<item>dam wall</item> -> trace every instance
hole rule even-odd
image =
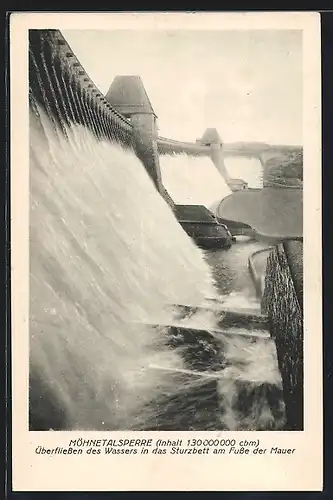
[[[60,125],[71,123],[85,125],[100,140],[104,138],[133,149],[144,165],[161,195],[172,205],[172,200],[166,191],[162,181],[159,163],[159,155],[184,155],[209,157],[232,190],[242,189],[246,186],[237,179],[231,179],[223,158],[232,157],[257,157],[261,160],[261,156],[243,147],[235,147],[223,144],[216,129],[210,128],[205,131],[202,137],[195,142],[185,142],[159,136],[157,126],[157,116],[149,100],[140,77],[136,76],[117,76],[112,83],[105,97],[94,83],[84,69],[60,31],[56,30],[29,30],[29,64],[30,92],[34,97]],[[63,104],[69,102],[69,109]]]
[[[106,139],[113,143],[119,144],[126,149],[132,149],[140,159],[155,184],[157,189],[170,206],[174,204],[163,186],[160,172],[155,129],[152,125],[152,118],[143,111],[130,116],[134,123],[116,109],[95,85],[81,65],[65,39],[58,30],[29,30],[29,96],[30,106],[34,107],[35,101],[45,109],[51,121],[58,124],[66,135],[66,129],[71,123],[84,126],[90,130],[98,140]]]
[[[63,125],[78,124],[85,126],[92,132],[97,139],[106,138],[113,142],[119,142],[125,148],[133,148],[133,125],[111,106],[84,70],[64,38],[58,30],[29,30],[29,96],[33,96],[36,100],[47,112],[52,121],[57,120],[59,125],[64,129]]]
[[[153,180],[160,194],[171,204],[171,200],[166,192],[162,182],[159,164],[159,155],[169,155],[186,154],[190,156],[201,156],[210,157],[216,167],[232,190],[244,189],[239,179],[231,179],[224,161],[225,158],[258,158],[262,165],[264,180],[266,176],[266,162],[279,155],[281,149],[289,149],[284,146],[271,146],[267,144],[245,143],[223,144],[216,129],[210,128],[205,131],[202,137],[194,142],[186,142],[158,136],[157,118],[140,78],[136,76],[117,76],[105,96],[96,86],[84,69],[60,31],[56,30],[29,30],[29,65],[30,89],[37,101],[52,113],[53,119],[58,119],[61,124],[71,122],[87,126],[99,140],[104,137],[125,147],[133,148]],[[69,102],[69,111],[63,103]],[[56,98],[62,94],[63,100]]]
[[[159,154],[163,155],[182,154],[187,154],[191,156],[209,156],[210,150],[208,146],[206,146],[189,142],[184,142],[166,138],[162,137],[158,137],[157,140],[158,150]]]
[[[159,154],[172,155],[184,153],[191,156],[203,156],[210,157],[215,165],[226,179],[227,175],[223,162],[223,154],[219,144],[207,145],[181,142],[157,136],[157,117],[152,107],[141,80],[139,76],[122,76],[116,77],[105,97],[86,72],[61,33],[57,30],[29,30],[29,95],[46,110],[52,121],[57,121],[65,133],[65,127],[71,123],[83,125],[93,132],[98,140],[106,139],[134,150],[154,182],[158,191],[170,206],[174,203],[163,185],[159,161]]]

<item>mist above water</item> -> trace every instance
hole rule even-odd
[[[135,155],[107,142],[98,142],[86,128],[76,126],[67,131],[68,139],[60,132],[56,133],[46,115],[39,109],[40,119],[30,114],[30,279],[31,357],[32,369],[39,373],[68,410],[67,415],[71,426],[101,427],[103,421],[112,425],[141,406],[154,390],[160,391],[163,384],[155,372],[154,376],[146,370],[150,363],[167,359],[169,366],[181,364],[181,359],[173,352],[158,346],[159,341],[152,330],[131,321],[143,321],[151,316],[162,317],[165,303],[201,303],[206,295],[214,294],[210,271],[200,251],[180,227],[168,206],[157,192],[144,168]]]
[[[173,313],[164,306],[168,304],[204,304],[206,297],[217,296],[210,269],[203,254],[181,228],[169,207],[157,192],[143,166],[134,154],[106,141],[98,141],[86,128],[74,125],[66,130],[67,137],[53,125],[43,110],[36,107],[30,114],[30,413],[39,426],[47,428],[100,430],[150,428],[158,415],[169,412],[167,423],[169,429],[180,430],[182,416],[188,412],[198,429],[278,428],[283,420],[279,406],[278,415],[272,415],[266,396],[267,384],[279,390],[281,381],[276,362],[275,346],[272,341],[255,341],[225,337],[220,347],[228,370],[219,374],[219,412],[211,421],[202,388],[211,380],[216,381],[216,373],[206,376],[188,372],[181,350],[168,348],[165,341],[166,328],[157,329],[145,324],[157,319],[162,324],[173,323]],[[201,200],[210,200],[227,190],[224,181],[216,171],[221,180],[212,195],[212,183],[207,181],[207,190]],[[236,404],[243,390],[257,395],[245,412]],[[201,397],[203,409],[201,413],[191,410]],[[169,406],[176,397],[181,400],[173,413]],[[208,314],[206,320],[207,330],[216,326]],[[184,179],[189,178],[185,167]],[[182,161],[193,164],[185,157]]]

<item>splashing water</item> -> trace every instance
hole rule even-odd
[[[134,154],[106,141],[97,141],[87,129],[76,125],[66,130],[67,136],[55,128],[43,110],[36,108],[38,113],[30,112],[30,414],[36,428],[75,429],[142,429],[162,425],[166,429],[268,428],[272,419],[265,394],[252,401],[251,408],[245,410],[237,407],[242,391],[260,391],[264,384],[280,388],[280,379],[273,342],[223,338],[223,348],[226,367],[219,373],[197,374],[186,369],[181,350],[171,349],[165,343],[166,329],[146,325],[147,318],[158,318],[161,324],[172,324],[173,316],[166,304],[204,304],[206,297],[217,297],[210,269],[202,253],[180,227],[171,210],[158,193],[141,163]],[[218,377],[219,408],[217,414],[208,408],[215,403],[211,396]],[[214,328],[214,321],[208,317],[197,319],[208,328]],[[192,410],[200,399],[202,411]],[[155,422],[162,415],[167,415],[161,425]],[[254,368],[262,362],[260,374]],[[275,428],[281,424],[275,415]]]
[[[135,324],[135,331],[131,321],[140,320],[153,314],[162,316],[165,302],[183,302],[200,303],[206,294],[214,293],[209,267],[204,261],[200,251],[181,229],[168,206],[156,191],[141,163],[134,155],[106,142],[97,142],[86,128],[75,127],[67,131],[68,138],[54,131],[47,117],[39,109],[40,121],[31,115],[30,140],[30,168],[31,210],[30,214],[31,338],[31,354],[32,370],[42,374],[68,411],[71,426],[100,426],[102,421],[123,419],[126,414],[137,409],[162,381],[147,372],[147,366],[158,358],[166,358],[169,364],[179,365],[180,361],[175,354],[156,347],[155,351],[149,347],[154,340],[154,332]],[[105,415],[99,421],[99,414]]]
[[[228,157],[224,160],[226,168],[230,177],[235,178],[243,179],[247,183],[249,188],[263,188],[263,168],[258,158]]]
[[[218,171],[210,158],[204,156],[200,157],[190,156],[186,154],[181,154],[177,155],[160,155],[160,162],[163,183],[176,204],[203,205],[207,208],[214,206],[218,202],[231,193],[231,192],[224,179]]]

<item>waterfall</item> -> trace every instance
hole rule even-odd
[[[169,366],[183,366],[177,353],[164,347],[162,334],[140,324],[152,316],[163,318],[165,303],[201,303],[206,295],[214,294],[210,270],[199,250],[181,228],[171,210],[158,193],[141,163],[134,154],[106,141],[98,141],[89,130],[77,125],[66,129],[66,136],[52,124],[45,112],[38,108],[30,117],[30,291],[31,373],[43,381],[43,391],[58,401],[58,406],[64,409],[66,424],[71,428],[109,428],[141,426],[135,417],[154,395],[167,392],[174,383],[172,376],[152,373],[148,365],[165,363]]]
[[[263,188],[263,168],[261,163],[259,159],[255,158],[235,157],[227,157],[224,161],[228,172],[231,178],[237,178],[242,179],[247,182],[249,188]]]
[[[196,157],[183,154],[177,155],[160,155],[160,161],[162,180],[167,190],[177,204],[202,205],[209,209],[226,196],[231,192],[225,181],[214,165],[212,161],[209,157],[204,156]]]

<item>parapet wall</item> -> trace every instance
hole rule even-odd
[[[95,85],[80,64],[64,38],[58,30],[29,30],[29,95],[31,105],[34,99],[44,107],[52,120],[57,120],[60,126],[67,125],[71,122],[83,125],[88,128],[98,138],[106,138],[114,142],[119,142],[125,147],[133,147],[133,125],[119,113],[108,103],[103,95]]]
[[[193,156],[210,156],[210,147],[194,143],[183,142],[165,138],[159,136],[157,139],[158,150],[159,154],[163,155],[178,154],[187,154]]]

